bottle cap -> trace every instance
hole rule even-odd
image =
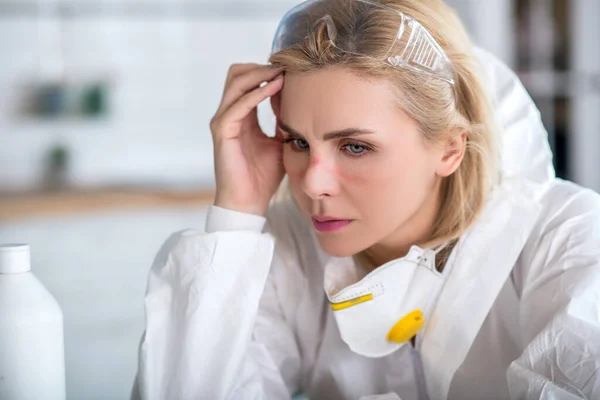
[[[30,271],[30,248],[28,244],[2,244],[0,247],[0,274],[6,274],[21,273]]]

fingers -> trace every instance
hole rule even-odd
[[[227,76],[225,84],[225,88],[228,87],[232,79],[248,71],[256,68],[261,65],[254,63],[240,63],[238,64],[234,64],[230,66]]]
[[[242,64],[238,66],[231,66],[228,78],[228,82],[225,87],[222,100],[218,112],[223,112],[233,105],[236,101],[249,92],[258,87],[262,82],[269,81],[275,78],[282,71],[267,65],[246,64]]]
[[[283,75],[280,75],[263,86],[255,89],[244,95],[220,116],[219,121],[228,121],[229,123],[238,122],[242,120],[264,100],[278,92],[283,87]]]

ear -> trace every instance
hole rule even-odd
[[[442,177],[447,177],[457,170],[464,157],[466,150],[468,132],[463,132],[454,135],[447,139],[444,148],[440,162],[436,171],[437,174]]]

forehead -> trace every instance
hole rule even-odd
[[[389,83],[383,80],[365,79],[343,68],[329,68],[309,73],[296,73],[286,74],[284,86],[281,95],[281,119],[287,124],[300,131],[316,132],[353,127],[368,128],[394,123],[401,115]]]

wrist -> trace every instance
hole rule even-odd
[[[263,217],[266,215],[266,211],[267,207],[262,205],[254,204],[238,204],[231,202],[226,201],[222,201],[217,198],[213,204],[213,205],[221,208],[242,213],[250,214]]]
[[[261,232],[266,224],[266,217],[250,214],[222,208],[218,206],[212,205],[208,211],[205,228],[206,233],[211,233],[221,231],[244,231]]]

